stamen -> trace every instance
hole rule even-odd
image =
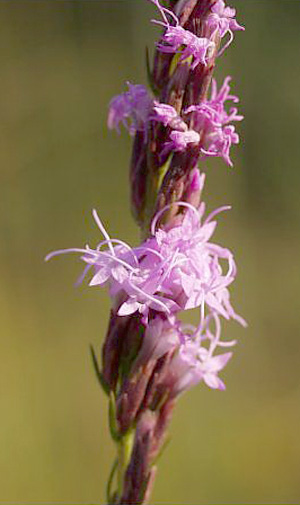
[[[203,224],[205,224],[212,220],[215,216],[224,211],[231,210],[232,207],[229,205],[225,205],[216,209],[209,214],[206,218]]]
[[[106,238],[108,246],[111,251],[112,255],[115,256],[115,254],[113,246],[112,246],[110,237],[106,231],[97,213],[96,209],[93,209],[92,214],[96,223],[98,226],[104,237]]]
[[[219,342],[221,333],[221,326],[219,318],[214,313],[213,316],[215,324],[215,335],[214,335],[209,348],[208,353],[208,357],[211,357],[213,353]]]
[[[135,254],[133,249],[125,242],[121,240],[117,239],[110,239],[109,242],[111,243],[115,243],[124,246],[132,255],[138,267],[138,259]],[[106,240],[100,243],[102,247],[102,245],[108,245],[108,241]],[[136,251],[136,248],[135,249]]]
[[[223,347],[231,347],[237,344],[237,340],[234,340],[230,341],[220,341],[218,342],[218,346]]]
[[[159,218],[160,218],[164,212],[172,207],[172,205],[176,205],[189,208],[191,210],[196,214],[199,219],[199,213],[197,209],[191,204],[187,202],[181,201],[177,201],[179,202],[169,204],[162,208],[154,217],[151,224],[151,234],[155,237],[156,227]]]
[[[162,254],[155,250],[151,248],[143,246],[140,246],[135,248],[135,251],[140,250],[147,252],[148,252],[152,253],[158,257],[163,260],[164,258]]]
[[[177,27],[179,25],[179,21],[177,17],[173,12],[166,8],[160,5],[158,0],[150,0],[159,10],[164,21],[165,21],[166,25],[166,27],[170,26],[170,25],[167,18],[165,13],[167,13],[175,22],[175,23]],[[157,24],[160,23],[153,20],[151,21]]]
[[[67,249],[57,250],[49,253],[45,258],[45,261],[49,261],[52,258],[59,255],[66,254],[72,252],[87,253],[87,251],[86,249],[76,248],[69,248]]]
[[[229,46],[232,42],[234,38],[234,35],[232,31],[230,30],[228,30],[229,35],[230,35],[229,39],[219,51],[217,55],[218,57],[222,55],[224,52]]]
[[[76,287],[80,285],[83,281],[86,275],[90,269],[93,265],[89,264],[87,265],[86,265],[82,273],[79,277],[75,283],[75,285]]]
[[[101,255],[107,257],[129,269],[130,271],[134,273],[136,272],[136,268],[133,267],[123,260],[122,260],[116,256],[113,256],[108,253],[101,251],[100,252],[99,250],[98,255]]]

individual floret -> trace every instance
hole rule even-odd
[[[203,154],[207,156],[219,156],[223,158],[228,165],[232,166],[232,162],[230,158],[230,151],[231,145],[239,143],[239,136],[235,131],[235,127],[229,123],[233,121],[241,121],[244,117],[239,114],[236,107],[231,107],[228,112],[225,107],[225,103],[230,100],[236,103],[239,101],[238,97],[230,94],[230,88],[229,83],[232,77],[228,76],[224,82],[218,93],[215,79],[212,83],[212,90],[210,99],[205,101],[198,105],[193,105],[187,108],[184,113],[192,116],[194,127],[197,132],[202,132],[200,149]]]
[[[184,324],[177,320],[171,322],[158,316],[151,320],[146,329],[142,345],[132,371],[133,378],[137,370],[152,361],[157,361],[164,355],[169,354],[167,371],[162,376],[161,383],[153,383],[152,389],[168,391],[171,397],[175,397],[202,381],[211,389],[225,390],[225,383],[219,378],[218,374],[226,365],[232,356],[232,352],[218,353],[219,348],[229,348],[236,344],[235,340],[227,341],[221,340],[221,326],[220,319],[216,312],[206,317],[200,328]]]
[[[120,132],[119,124],[122,123],[129,131],[130,135],[134,135],[138,131],[145,131],[146,124],[153,105],[153,100],[145,86],[141,85],[133,85],[128,82],[127,84],[129,89],[128,91],[114,97],[110,102],[107,124],[110,129],[116,129],[119,134]]]
[[[242,30],[246,29],[243,26],[239,25],[235,18],[236,13],[235,9],[225,5],[224,0],[217,0],[212,6],[209,14],[207,18],[206,23],[209,28],[212,38],[217,30],[221,39],[228,33],[229,35],[229,39],[223,47],[219,53],[219,55],[223,53],[226,48],[230,45],[234,37],[233,32],[237,30]]]

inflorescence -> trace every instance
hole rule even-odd
[[[228,206],[220,207],[205,218],[205,204],[202,202],[195,206],[184,200],[166,205],[152,217],[149,236],[139,245],[133,248],[124,241],[110,238],[94,209],[93,216],[104,238],[94,249],[89,247],[60,250],[49,254],[46,260],[63,253],[78,252],[86,265],[80,283],[91,269],[90,286],[108,286],[112,307],[118,317],[141,314],[141,321],[146,330],[137,362],[154,357],[159,358],[166,352],[174,350],[170,364],[174,396],[202,380],[211,388],[224,389],[224,384],[217,374],[226,364],[233,353],[214,354],[218,348],[232,346],[235,342],[221,341],[221,318],[234,319],[245,326],[243,318],[236,314],[231,304],[228,288],[236,277],[236,266],[232,251],[210,241],[217,224],[215,217],[220,211],[229,210]],[[109,105],[108,128],[120,131],[120,124],[124,125],[132,136],[142,131],[142,141],[146,142],[151,128],[159,123],[164,130],[164,140],[159,157],[168,159],[177,152],[183,153],[192,147],[202,162],[208,157],[221,157],[229,167],[233,165],[230,155],[231,145],[239,143],[239,137],[232,123],[243,119],[235,105],[240,99],[229,91],[231,77],[227,77],[218,91],[216,81],[212,80],[210,98],[190,105],[179,112],[171,104],[161,102],[144,86],[127,83],[128,90],[112,99]],[[233,39],[233,31],[245,29],[235,20],[235,9],[225,6],[224,0],[218,0],[213,4],[205,22],[205,33],[209,35],[201,37],[180,25],[177,15],[160,4],[158,0],[151,0],[160,12],[161,20],[152,20],[155,24],[163,27],[164,32],[157,46],[157,51],[176,57],[178,61],[186,63],[193,72],[198,65],[207,66],[227,48]],[[180,312],[195,308],[199,308],[199,322],[197,327],[183,325],[177,317]],[[178,223],[159,225],[162,216],[175,205],[181,218]],[[195,166],[192,171],[193,182],[201,194],[205,177]],[[215,40],[219,40],[221,48],[217,50]]]
[[[221,321],[233,319],[245,327],[247,323],[235,311],[231,303],[229,289],[237,274],[233,252],[213,241],[219,214],[230,209],[227,204],[207,214],[202,197],[205,176],[203,166],[208,158],[219,157],[229,166],[233,166],[231,148],[241,141],[234,125],[243,119],[236,106],[240,99],[231,92],[229,75],[219,88],[212,76],[216,61],[233,41],[235,31],[245,29],[235,20],[235,9],[225,5],[225,0],[160,0],[149,0],[159,11],[160,18],[151,21],[163,29],[155,51],[153,69],[147,64],[150,90],[144,85],[127,82],[127,90],[111,99],[108,112],[107,127],[119,132],[122,124],[134,138],[130,168],[131,201],[133,214],[142,232],[142,242],[133,248],[123,240],[110,237],[95,209],[92,214],[103,237],[95,247],[71,248],[55,251],[47,255],[46,260],[65,253],[79,253],[85,266],[78,283],[88,276],[90,286],[107,287],[111,301],[111,311],[107,334],[102,347],[101,368],[92,349],[92,355],[97,376],[109,399],[109,422],[111,435],[116,443],[118,453],[107,486],[107,501],[108,505],[141,504],[148,500],[155,473],[155,463],[164,445],[166,432],[177,396],[202,381],[210,388],[224,390],[226,386],[219,375],[232,356],[231,349],[237,341],[221,338]],[[183,323],[182,314],[192,309],[196,310],[198,317],[195,325]],[[112,484],[115,479],[116,489],[112,492]]]

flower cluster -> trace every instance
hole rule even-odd
[[[132,248],[124,242],[116,239],[111,239],[104,228],[96,212],[93,211],[94,217],[105,238],[94,250],[87,245],[85,249],[68,249],[51,253],[47,258],[66,252],[81,252],[83,261],[95,270],[89,286],[108,286],[113,301],[123,300],[118,309],[118,315],[122,316],[132,314],[138,311],[147,319],[150,308],[170,315],[182,310],[208,306],[211,311],[215,311],[227,319],[237,317],[229,301],[228,285],[232,283],[236,274],[236,267],[232,253],[227,249],[209,241],[216,227],[215,215],[228,207],[219,208],[201,223],[205,208],[203,203],[198,209],[184,202],[179,202],[175,205],[183,206],[186,210],[181,224],[168,230],[156,229],[156,224],[162,212],[155,216],[151,228],[152,236],[137,247]],[[225,260],[227,264],[226,272],[222,271],[221,260]]]
[[[199,37],[194,33],[180,26],[177,16],[171,11],[161,6],[158,0],[151,0],[158,8],[162,17],[163,21],[152,20],[153,23],[163,26],[165,28],[165,32],[162,38],[162,43],[157,44],[157,48],[162,52],[169,53],[181,53],[180,61],[190,58],[194,59],[190,67],[193,71],[199,64],[207,65],[215,49],[215,44],[214,39],[216,34],[222,39],[228,33],[230,38],[219,53],[219,55],[229,46],[233,39],[233,32],[237,30],[244,30],[243,26],[239,25],[235,18],[235,9],[226,6],[224,0],[218,0],[212,6],[205,23],[208,33],[208,37]],[[173,26],[168,20],[168,16],[174,24]]]
[[[224,382],[218,377],[218,373],[223,369],[233,354],[229,352],[218,354],[214,352],[219,348],[228,348],[235,345],[237,341],[221,341],[221,325],[219,315],[212,313],[203,320],[201,327],[196,328],[191,325],[185,325],[180,322],[172,324],[167,320],[157,317],[150,322],[147,328],[139,356],[135,364],[136,368],[151,360],[157,360],[167,353],[171,353],[171,359],[169,365],[169,373],[165,380],[164,388],[170,390],[170,395],[174,397],[203,380],[211,389],[225,389]]]
[[[151,0],[158,8],[164,21],[151,20],[154,23],[163,26],[166,30],[162,38],[162,43],[157,44],[157,48],[162,52],[167,53],[181,53],[180,61],[190,58],[194,59],[190,67],[193,71],[200,63],[206,65],[210,56],[215,48],[215,43],[211,40],[205,37],[199,37],[190,31],[185,29],[179,25],[179,20],[173,12],[161,6],[157,0]],[[171,25],[168,20],[167,13],[175,24],[175,26]]]
[[[109,104],[108,125],[110,129],[115,128],[119,133],[119,124],[123,123],[131,135],[139,131],[144,131],[147,139],[146,132],[151,121],[161,122],[168,130],[169,139],[164,145],[160,156],[177,151],[181,152],[187,150],[190,146],[198,148],[199,155],[222,157],[228,165],[232,166],[230,155],[231,145],[239,143],[239,136],[231,122],[243,120],[243,116],[239,115],[236,108],[231,108],[228,114],[225,107],[226,100],[231,100],[235,103],[239,101],[237,97],[229,94],[230,90],[229,82],[232,77],[227,77],[219,91],[214,80],[212,82],[211,98],[198,104],[193,104],[178,114],[174,107],[166,103],[160,103],[151,96],[143,85],[132,85],[128,83],[129,91],[114,97]],[[214,51],[215,45],[213,40],[217,32],[221,39],[229,32],[230,38],[221,51],[223,52],[233,39],[233,31],[245,29],[235,21],[235,9],[225,6],[224,0],[218,0],[212,7],[206,21],[209,37],[200,37],[179,25],[179,20],[173,12],[161,6],[158,0],[151,0],[158,8],[164,21],[152,21],[164,27],[165,31],[158,46],[159,52],[180,54],[180,61],[192,58],[191,69],[195,69],[200,64],[206,66],[210,57]],[[193,128],[189,128],[189,123],[193,124]],[[168,17],[172,20],[173,25],[169,22]]]
[[[160,123],[165,127],[168,139],[164,144],[160,153],[160,159],[167,154],[175,152],[183,152],[190,148],[198,148],[198,156],[219,156],[231,167],[230,149],[233,144],[239,144],[239,137],[232,122],[242,120],[243,116],[237,113],[237,107],[231,107],[228,113],[224,104],[228,101],[239,102],[238,97],[230,94],[229,82],[232,78],[228,76],[218,92],[215,80],[212,81],[211,99],[192,104],[178,113],[173,106],[167,103],[161,103],[150,96],[145,86],[128,84],[129,91],[113,98],[109,104],[108,127],[119,131],[119,124],[123,123],[131,135],[139,131],[144,131],[146,140],[148,127],[154,122]],[[158,46],[159,52],[180,54],[179,62],[191,59],[191,69],[194,70],[199,64],[206,66],[214,51],[216,34],[222,39],[228,33],[230,38],[220,51],[223,52],[233,39],[233,31],[245,29],[235,21],[235,9],[225,6],[224,0],[219,0],[213,5],[205,22],[207,30],[208,37],[199,37],[194,33],[180,26],[177,16],[171,11],[161,6],[158,0],[151,0],[158,8],[164,21],[152,21],[164,27],[165,31]]]
[[[227,319],[233,318],[245,326],[244,320],[236,314],[230,302],[228,287],[234,280],[236,273],[236,267],[233,255],[230,250],[210,241],[216,227],[215,215],[231,207],[226,206],[218,208],[204,219],[205,206],[203,202],[197,208],[185,202],[176,202],[177,206],[182,208],[185,212],[180,223],[169,229],[157,228],[157,223],[167,208],[162,209],[153,219],[151,227],[151,236],[140,245],[133,248],[123,241],[110,238],[95,210],[93,212],[94,218],[104,238],[94,250],[87,245],[83,249],[73,248],[52,252],[46,258],[47,260],[57,255],[72,252],[82,253],[81,259],[87,264],[80,281],[92,267],[93,273],[89,286],[108,286],[113,305],[117,310],[118,316],[126,316],[137,313],[142,314],[142,322],[147,326],[149,318],[149,311],[162,314],[171,326],[177,329],[176,314],[180,311],[196,308],[200,309],[199,329],[206,327],[205,320],[213,318],[217,320],[221,316]],[[203,337],[191,341],[184,335],[180,340],[178,359],[185,363],[198,362],[193,368],[199,371],[210,362],[212,356],[202,349],[196,352],[197,344]],[[204,174],[200,175],[196,168],[197,186],[201,189],[204,183]],[[227,264],[225,269],[223,263]]]
[[[239,137],[232,122],[242,120],[243,116],[239,114],[236,107],[231,107],[228,113],[225,105],[227,101],[238,102],[238,97],[230,94],[230,76],[227,76],[218,92],[216,81],[212,80],[211,98],[196,105],[192,105],[182,111],[182,115],[177,114],[175,108],[168,104],[160,103],[151,99],[145,87],[138,85],[130,85],[130,91],[115,97],[111,102],[109,107],[108,126],[119,130],[119,123],[122,122],[129,130],[132,135],[137,131],[147,131],[147,125],[150,121],[159,122],[169,129],[169,140],[165,143],[161,156],[167,152],[184,151],[190,144],[198,148],[199,155],[221,157],[229,166],[233,165],[230,156],[231,145],[239,143]],[[192,122],[193,124],[192,130],[187,124]],[[130,123],[126,122],[130,119]]]

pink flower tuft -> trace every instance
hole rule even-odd
[[[170,321],[157,316],[149,322],[143,339],[143,343],[136,360],[135,369],[146,364],[151,360],[157,360],[167,353],[171,356],[168,366],[168,370],[162,379],[164,388],[170,391],[173,398],[202,381],[210,388],[224,390],[225,385],[218,375],[225,366],[232,356],[232,352],[226,352],[222,354],[215,354],[218,348],[228,348],[235,345],[237,341],[221,341],[221,323],[218,315],[214,313],[204,319],[200,329],[190,325],[186,325],[176,320]]]
[[[228,165],[232,166],[232,162],[230,158],[230,151],[231,145],[239,143],[239,137],[235,130],[235,126],[227,124],[233,121],[241,121],[243,116],[239,115],[236,107],[231,107],[228,113],[225,107],[225,102],[230,100],[236,103],[239,101],[238,97],[230,94],[230,88],[229,83],[232,77],[228,76],[224,82],[218,93],[215,79],[212,82],[212,90],[210,100],[205,101],[198,105],[193,105],[184,111],[187,114],[192,114],[195,131],[203,131],[201,152],[207,156],[219,156],[223,158]]]
[[[211,242],[210,239],[216,227],[215,215],[230,207],[222,207],[213,212],[201,223],[205,208],[203,202],[198,209],[185,202],[177,202],[178,207],[184,209],[185,213],[181,223],[170,229],[155,228],[162,215],[170,206],[163,209],[153,219],[150,238],[137,247],[132,248],[124,242],[109,237],[95,211],[94,217],[105,239],[93,250],[88,246],[84,249],[68,249],[51,253],[46,259],[56,255],[73,251],[82,253],[81,259],[87,264],[83,276],[92,267],[94,271],[90,286],[108,286],[113,303],[117,307],[118,315],[123,316],[140,312],[145,323],[148,317],[149,309],[171,315],[179,311],[201,307],[201,321],[204,317],[205,307],[210,312],[214,312],[221,315],[227,319],[234,318],[243,324],[243,320],[236,315],[230,303],[227,287],[233,282],[236,274],[236,268],[232,253],[227,249]],[[199,184],[203,185],[203,177],[199,177]],[[225,261],[227,268],[222,265]]]
[[[233,39],[233,32],[237,30],[242,30],[246,29],[243,26],[239,25],[235,18],[236,13],[235,9],[225,5],[224,0],[217,0],[211,8],[211,11],[207,18],[206,23],[210,30],[212,36],[217,30],[219,33],[219,35],[222,39],[229,32],[229,40],[223,47],[219,53],[220,56],[225,50],[231,43]]]
[[[153,105],[153,100],[149,94],[147,88],[142,85],[133,85],[128,82],[127,84],[129,89],[128,91],[116,96],[110,101],[109,108],[108,119],[107,124],[110,129],[116,129],[119,134],[120,132],[119,124],[122,123],[129,131],[130,135],[134,135],[138,131],[144,131],[146,123]]]
[[[217,88],[216,81],[212,79],[212,87],[210,99],[204,101],[197,105],[191,105],[182,112],[183,117],[177,114],[176,110],[171,105],[153,101],[153,111],[148,118],[160,122],[166,127],[171,129],[169,136],[170,140],[165,143],[161,155],[174,151],[185,151],[191,145],[199,145],[199,152],[206,156],[215,156],[222,157],[229,166],[233,165],[230,156],[230,151],[232,144],[239,144],[239,135],[236,133],[235,128],[231,123],[233,121],[241,121],[244,117],[239,114],[237,107],[230,107],[228,111],[225,106],[227,101],[232,101],[234,104],[240,101],[237,96],[230,94],[230,76],[227,76],[218,92]],[[190,130],[185,120],[188,116],[194,128]]]
[[[150,0],[156,5],[160,12],[163,19],[163,21],[152,20],[153,23],[163,26],[166,30],[162,38],[162,43],[157,44],[157,48],[162,52],[167,53],[175,53],[180,52],[181,54],[180,60],[182,61],[189,58],[193,58],[193,63],[190,65],[192,70],[196,68],[200,63],[206,66],[215,46],[214,42],[205,37],[199,37],[190,31],[185,29],[179,25],[178,19],[174,13],[161,6],[158,0]],[[175,27],[168,22],[167,13],[175,23]],[[183,50],[181,46],[185,46]]]

